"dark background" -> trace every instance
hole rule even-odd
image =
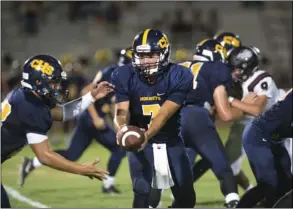
[[[204,38],[211,38],[219,31],[226,31],[233,32],[239,35],[243,43],[253,45],[260,49],[263,59],[263,68],[273,75],[279,87],[287,88],[292,85],[292,2],[204,2],[143,2],[111,1],[105,2],[93,1],[73,2],[35,1],[13,2],[1,1],[1,47],[2,63],[1,67],[2,73],[2,95],[4,95],[17,80],[16,75],[20,75],[20,66],[30,56],[41,53],[51,54],[61,60],[68,72],[75,70],[91,80],[97,71],[110,63],[116,62],[117,49],[130,46],[135,35],[145,28],[155,27],[166,33],[172,45],[172,61],[179,61],[190,59],[196,44]]]

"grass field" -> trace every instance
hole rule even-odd
[[[101,193],[102,182],[95,180],[91,180],[85,177],[64,173],[45,167],[40,168],[34,171],[27,179],[26,183],[23,188],[18,185],[18,169],[22,156],[34,156],[29,146],[27,147],[16,156],[6,162],[2,166],[2,183],[17,190],[23,195],[33,200],[54,208],[69,208],[73,207],[82,208],[130,208],[132,203],[133,194],[129,174],[127,159],[125,158],[117,174],[116,181],[116,185],[123,192],[120,196],[114,195],[105,195]],[[199,182],[196,183],[195,188],[197,195],[197,203],[196,207],[223,207],[223,197],[220,191],[219,184],[212,172],[208,170],[208,173],[201,178]],[[78,162],[91,162],[98,156],[101,160],[100,165],[106,168],[109,152],[105,149],[93,141],[93,143]],[[14,199],[10,196],[11,205],[15,208],[31,208],[32,206]],[[164,208],[171,204],[170,191],[164,193],[162,200]],[[250,180],[254,180],[246,158],[244,164],[244,169],[249,176]],[[228,134],[228,128],[220,128],[219,130],[223,139],[226,139]],[[65,145],[52,146],[55,148],[65,147]],[[238,189],[241,195],[244,192],[240,189]]]

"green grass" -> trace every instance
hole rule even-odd
[[[72,207],[83,208],[131,208],[133,195],[132,190],[127,159],[124,159],[116,177],[116,184],[123,193],[119,196],[115,195],[105,195],[101,193],[102,182],[95,180],[91,180],[86,177],[79,176],[61,172],[46,167],[42,167],[34,171],[27,179],[23,188],[18,185],[18,170],[22,156],[34,156],[29,146],[27,147],[16,156],[5,162],[2,166],[2,183],[17,190],[23,195],[33,200],[55,208],[68,208]],[[219,184],[212,172],[209,171],[196,183],[195,188],[197,195],[197,203],[196,207],[223,207],[223,197],[220,191]],[[100,166],[106,168],[107,161],[109,156],[109,152],[98,144],[94,142],[85,152],[79,162],[91,162],[97,157],[101,158]],[[12,207],[17,208],[27,208],[32,206],[16,200],[10,197]],[[163,194],[163,208],[171,204],[170,195],[170,189]],[[243,167],[250,179],[254,180],[246,158]],[[221,128],[220,132],[223,139],[226,139],[228,134],[228,128]],[[66,145],[55,145],[54,148],[59,147],[63,147]],[[244,192],[239,188],[240,194]]]

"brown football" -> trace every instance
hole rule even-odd
[[[143,132],[137,127],[136,126],[132,126],[128,125],[130,126],[125,126],[121,129],[122,133],[118,139],[120,146],[124,148],[125,150],[130,151],[136,151],[140,148],[143,143],[145,139]]]

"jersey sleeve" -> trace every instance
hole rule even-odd
[[[169,100],[180,105],[182,105],[185,100],[188,93],[188,92],[192,90],[193,82],[193,76],[189,69],[185,67],[181,66],[177,66],[177,69],[172,72],[171,79],[171,88],[169,92],[168,100]]]
[[[48,139],[47,135],[34,133],[30,132],[26,134],[27,140],[29,145],[30,144],[37,144],[42,142],[46,140],[47,139]]]
[[[30,138],[35,138],[31,141],[36,141],[36,136],[41,136],[41,138],[44,138],[47,134],[52,125],[52,120],[50,112],[46,109],[41,108],[37,108],[32,105],[24,105],[24,108],[19,108],[18,111],[18,115],[24,126],[26,135],[27,135],[28,140]],[[32,136],[33,134],[33,137],[28,137],[28,136]]]
[[[231,92],[232,80],[231,70],[228,66],[224,64],[219,62],[215,67],[214,72],[216,73],[212,74],[215,76],[211,76],[211,81],[212,89],[216,89],[218,86],[223,85],[225,88],[227,92]]]
[[[111,79],[112,83],[115,87],[114,91],[116,98],[116,103],[127,101],[129,101],[129,95],[128,82],[129,78],[128,73],[121,73],[122,71],[126,71],[129,69],[121,69],[124,67],[122,66],[123,67],[118,67],[112,74]]]
[[[272,98],[273,94],[274,96],[274,92],[277,89],[275,84],[272,78],[273,77],[265,77],[256,84],[253,90],[257,95],[264,95],[268,97],[268,98]]]

